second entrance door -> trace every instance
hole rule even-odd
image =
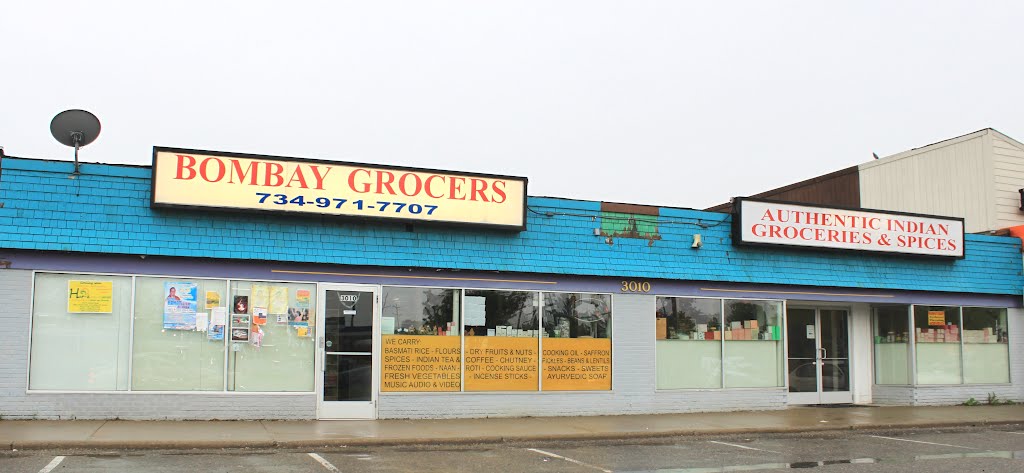
[[[830,309],[796,308],[791,307],[787,311],[787,327],[789,388],[788,403],[793,404],[813,404],[852,403],[852,394],[850,386],[849,333],[848,325],[849,313],[844,309]]]
[[[375,367],[377,303],[377,288],[373,287],[332,284],[321,284],[319,301],[318,334],[318,349],[320,373],[316,384],[319,395],[318,419],[373,419],[376,413],[375,400],[377,381]]]

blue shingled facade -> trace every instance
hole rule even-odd
[[[528,229],[521,233],[476,229],[418,225],[410,233],[403,224],[213,211],[154,210],[150,208],[151,168],[83,163],[80,176],[71,180],[72,163],[5,157],[0,185],[0,248],[57,251],[199,257],[359,265],[414,267],[710,281],[1000,294],[1021,294],[1023,283],[1020,239],[968,234],[964,260],[941,260],[844,253],[738,247],[732,245],[730,215],[669,207],[660,209],[659,240],[616,238],[610,243],[593,233],[600,225],[600,203],[541,197],[528,198]],[[702,234],[703,248],[691,249],[693,233]]]

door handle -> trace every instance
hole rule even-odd
[[[819,348],[820,352],[820,359],[822,359],[823,360],[827,358],[827,351],[825,347],[821,347]]]
[[[318,337],[318,342],[321,360],[321,371],[324,372],[326,371],[326,354],[325,337],[322,335]]]

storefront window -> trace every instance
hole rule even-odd
[[[114,391],[128,389],[131,310],[131,278],[116,276],[38,273],[35,279],[32,320],[31,353],[29,388],[36,390]]]
[[[465,391],[538,391],[539,294],[534,292],[512,291],[466,290],[463,304],[465,361]]]
[[[383,349],[381,391],[386,392],[416,391],[421,392],[461,391],[461,357],[460,316],[461,290],[400,287],[384,287],[381,327]]]
[[[1010,383],[1009,364],[1007,318],[1006,309],[963,307],[963,370],[965,383]]]
[[[725,388],[748,387],[770,387],[783,386],[783,370],[784,366],[781,321],[782,301],[725,300],[725,321],[723,326],[725,382]]]
[[[874,349],[875,383],[881,385],[910,385],[909,368],[909,306],[880,306],[874,308]]]
[[[544,306],[543,315],[543,326],[542,389],[546,391],[589,390],[611,390],[611,299],[610,295],[579,293],[543,293]]]
[[[231,283],[228,328],[228,389],[233,391],[258,392],[312,391],[314,387],[314,332],[316,312],[316,284],[235,281]],[[350,341],[338,341],[352,345]]]
[[[960,311],[958,307],[933,306],[914,306],[917,384],[958,384],[962,383],[960,332]]]
[[[224,389],[224,359],[225,353],[224,330],[226,322],[226,282],[222,280],[138,277],[136,280],[132,359],[132,390],[189,390],[220,391]]]
[[[722,388],[722,300],[718,299],[659,297],[657,301],[656,326],[656,388],[661,389]]]

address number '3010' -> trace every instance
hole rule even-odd
[[[622,281],[621,292],[644,293],[650,292],[651,288],[651,284],[646,281],[641,282],[637,281]]]

